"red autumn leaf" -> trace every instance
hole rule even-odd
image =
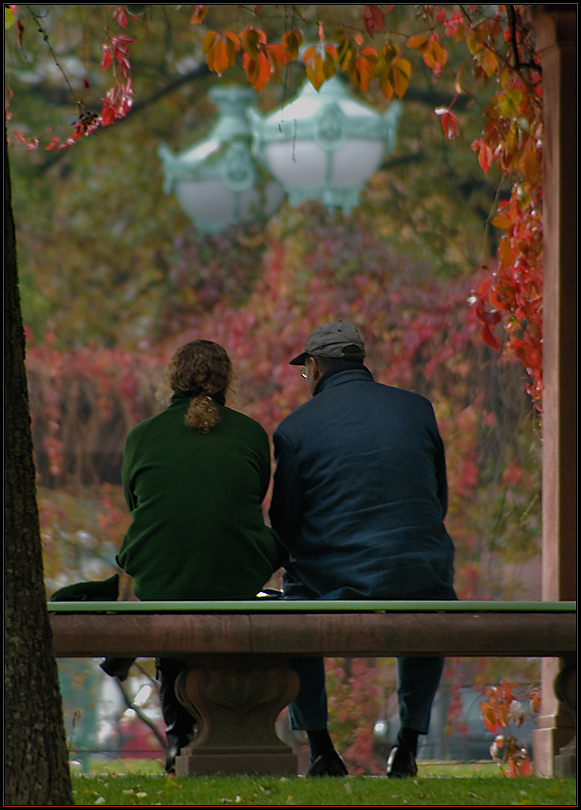
[[[285,32],[282,37],[282,46],[286,53],[289,61],[297,59],[299,54],[299,49],[304,40],[303,34],[297,29],[292,29],[292,30]]]
[[[486,729],[494,734],[496,734],[498,726],[496,720],[496,715],[493,708],[489,705],[484,703],[481,706],[481,711],[482,719]]]
[[[113,18],[117,20],[118,24],[123,28],[126,28],[127,24],[127,17],[125,7],[124,5],[119,5],[113,13]]]
[[[23,49],[22,38],[24,31],[24,26],[19,18],[17,20],[17,43],[20,49]]]
[[[207,64],[210,70],[220,75],[227,69],[235,64],[236,58],[236,53],[240,48],[240,43],[238,38],[235,34],[228,32],[223,35],[216,31],[208,31],[203,42],[203,50],[207,55]]]
[[[521,776],[532,776],[531,763],[531,759],[527,756],[519,763],[517,765],[518,770]]]
[[[444,133],[449,140],[452,140],[460,134],[458,126],[459,120],[448,108],[438,108],[434,111],[441,117],[441,122]]]
[[[259,93],[268,82],[271,76],[271,66],[265,52],[260,52],[254,60],[245,52],[243,59],[243,67],[247,74],[248,79],[251,84]]]
[[[276,43],[272,43],[267,45],[267,54],[271,62],[275,62],[281,64],[287,64],[288,60],[288,54],[281,44]]]
[[[491,348],[500,353],[500,341],[487,324],[482,326],[481,335],[483,342]]]
[[[381,32],[385,32],[385,22],[383,14],[381,10],[377,4],[365,4],[363,19],[365,27],[369,36],[373,38],[375,29]]]
[[[478,162],[484,174],[487,174],[493,160],[493,151],[488,145],[481,140],[477,140],[472,143],[472,150],[475,151],[478,149]]]
[[[481,298],[484,298],[490,284],[490,280],[491,279],[487,278],[481,284],[479,288],[479,294]]]
[[[508,777],[514,777],[518,776],[518,771],[517,773],[516,767],[517,767],[515,762],[513,759],[509,759],[507,769],[504,774]]]
[[[255,29],[250,26],[240,33],[240,44],[244,52],[254,60],[258,58],[259,46],[262,43],[266,43],[266,34],[261,30]]]
[[[115,109],[110,106],[104,106],[102,110],[101,116],[102,124],[105,126],[110,125],[115,119]]]
[[[191,24],[198,24],[202,23],[209,9],[210,4],[196,4],[193,11],[191,19]]]
[[[103,52],[103,56],[100,63],[100,67],[103,69],[107,69],[111,65],[112,61],[112,56],[110,47],[107,45],[102,45]]]
[[[369,61],[364,58],[360,57],[356,61],[349,73],[352,82],[361,92],[365,92],[368,88],[370,80],[373,74],[373,67],[370,67]]]
[[[493,286],[489,289],[488,297],[490,302],[494,309],[502,311],[508,311],[508,307],[504,303],[499,297],[498,293]]]

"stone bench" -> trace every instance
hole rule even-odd
[[[277,716],[298,692],[298,677],[289,665],[289,658],[301,656],[349,657],[444,656],[558,657],[563,660],[562,677],[555,690],[559,699],[575,703],[576,633],[576,602],[502,602],[286,601],[261,599],[243,602],[53,602],[48,604],[56,657],[174,657],[186,660],[187,666],[175,685],[179,699],[198,718],[198,734],[176,760],[176,775],[223,773],[297,774],[296,755],[277,737],[274,726]]]

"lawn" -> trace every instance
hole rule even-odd
[[[506,778],[490,763],[456,764],[421,763],[421,777],[409,780],[388,780],[384,778],[355,776],[338,779],[330,778],[222,776],[184,778],[168,777],[160,773],[162,765],[155,761],[143,761],[138,765],[124,761],[116,773],[111,766],[108,772],[102,767],[100,773],[73,776],[74,804],[89,806],[382,806],[577,806],[576,779]],[[127,773],[137,767],[140,772]]]

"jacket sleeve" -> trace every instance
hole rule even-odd
[[[258,461],[259,467],[260,489],[259,495],[261,503],[266,496],[270,482],[271,464],[270,447],[267,433],[261,427],[258,448]]]
[[[430,402],[430,430],[434,447],[434,462],[437,492],[437,496],[441,507],[442,520],[444,520],[447,512],[448,500],[448,491],[447,476],[444,445],[441,437],[433,408]]]
[[[271,524],[277,533],[284,546],[292,553],[301,534],[302,516],[302,487],[300,477],[297,470],[295,455],[291,445],[281,432],[276,431],[273,438],[276,467],[273,482],[273,491],[269,513]]]
[[[442,520],[446,517],[448,502],[448,492],[447,477],[444,448],[442,440],[438,434],[436,453],[436,469],[437,491],[438,498],[440,502],[442,510]]]

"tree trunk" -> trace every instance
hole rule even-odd
[[[15,233],[12,206],[6,131],[4,126],[5,216],[5,570],[5,749],[5,781],[4,806],[73,806],[71,785],[56,662],[53,654],[52,637],[46,606],[39,522],[35,488],[35,478],[27,387],[24,360],[24,338],[19,296]]]

